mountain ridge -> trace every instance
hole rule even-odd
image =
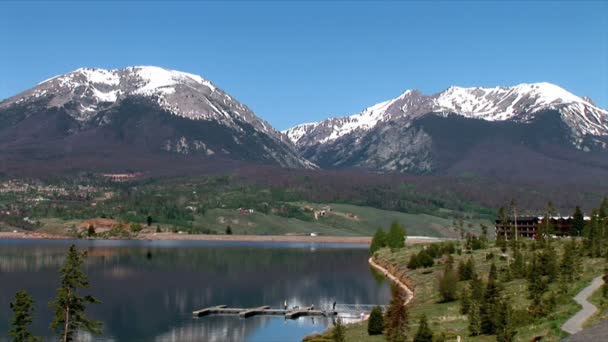
[[[79,146],[65,147],[68,141],[76,141],[85,136],[95,139],[100,150],[104,150],[104,139],[113,139],[106,144],[141,144],[136,148],[152,154],[166,152],[202,157],[217,156],[253,162],[274,163],[284,167],[316,167],[311,163],[300,157],[289,139],[255,114],[247,107],[203,77],[188,73],[151,66],[136,66],[118,69],[82,68],[50,78],[27,90],[0,102],[0,145],[8,152],[18,153],[13,150],[36,150],[38,155],[70,155],[78,151]],[[27,132],[29,128],[37,133],[28,138],[15,136],[16,131]],[[112,124],[117,122],[129,122],[132,132],[124,132],[122,128]],[[128,140],[127,134],[134,134],[147,138]],[[148,127],[153,133],[139,131],[139,127]],[[46,129],[38,125],[48,121]],[[57,150],[48,151],[52,144]]]
[[[523,122],[530,121],[533,113],[551,109],[560,109],[564,106],[575,105],[576,108],[566,108],[574,118],[573,123],[579,125],[582,134],[608,135],[608,110],[598,107],[587,97],[581,98],[556,85],[546,82],[524,83],[509,87],[496,87],[492,88],[474,87],[469,88],[452,86],[443,91],[430,95],[425,95],[417,90],[407,90],[397,97],[378,103],[352,115],[332,117],[316,122],[297,125],[282,132],[288,135],[293,142],[297,144],[301,138],[320,126],[331,124],[334,129],[316,140],[321,144],[358,129],[368,130],[379,122],[390,120],[400,115],[415,118],[429,113],[456,114],[471,118],[478,118],[490,121],[517,120]]]

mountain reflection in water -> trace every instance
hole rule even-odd
[[[206,307],[223,304],[233,307],[254,307],[265,305],[280,308],[286,299],[290,306],[306,306],[314,304],[315,308],[330,308],[333,302],[355,304],[383,304],[388,302],[389,293],[387,284],[374,279],[367,264],[367,247],[323,244],[193,242],[149,241],[76,241],[79,249],[88,251],[85,269],[91,283],[90,293],[102,300],[103,304],[90,306],[89,315],[104,322],[104,334],[95,340],[140,341],[299,341],[308,334],[324,331],[332,322],[331,318],[305,317],[293,321],[278,317],[258,316],[246,319],[230,316],[192,317],[191,312]],[[71,241],[15,240],[0,240],[0,332],[8,332],[11,313],[9,306],[15,292],[24,288],[35,297],[36,313],[33,328],[36,334],[49,338],[53,334],[47,329],[52,315],[46,303],[53,298],[59,281],[58,271],[63,262],[64,254]],[[0,341],[5,341],[7,334],[0,334]]]

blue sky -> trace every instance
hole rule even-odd
[[[513,2],[348,2],[344,1],[194,2],[60,2],[0,2],[0,98],[5,98],[31,87],[42,80],[83,66],[113,68],[135,65],[154,65],[200,74],[233,95],[279,129],[332,116],[351,114],[376,103],[396,96],[408,89],[419,89],[426,93],[435,93],[452,85],[469,86],[492,86],[544,81],[555,83],[581,96],[587,95],[604,108],[608,108],[608,2]]]

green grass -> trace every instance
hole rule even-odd
[[[439,262],[433,267],[426,269],[408,270],[406,266],[410,256],[425,246],[415,245],[393,253],[385,249],[378,252],[376,258],[382,265],[390,265],[397,274],[404,274],[415,286],[415,297],[409,305],[410,322],[409,331],[410,340],[417,329],[417,323],[422,313],[427,316],[433,333],[445,333],[449,340],[455,340],[457,335],[468,341],[494,341],[496,336],[488,336],[468,337],[468,320],[466,316],[460,314],[460,301],[441,303],[437,289],[437,280],[444,267],[443,263]],[[567,293],[559,296],[556,308],[545,317],[539,318],[531,317],[526,310],[530,303],[527,297],[527,283],[525,279],[517,279],[507,282],[503,282],[503,294],[508,298],[515,311],[519,321],[517,328],[516,340],[528,341],[537,336],[544,336],[543,341],[558,341],[566,335],[560,329],[562,324],[579,310],[580,306],[573,301],[572,297],[579,291],[588,285],[593,278],[602,272],[604,260],[585,258],[580,278],[568,287]],[[476,251],[472,254],[454,255],[456,266],[460,259],[466,260],[470,255],[475,259],[477,273],[487,277],[492,260],[499,270],[499,278],[502,276],[500,270],[507,266],[507,261],[498,257],[502,252],[496,247],[483,250]],[[381,341],[376,337],[366,336],[366,323],[355,325],[347,326],[347,336],[351,336],[353,341]],[[490,251],[496,256],[490,261],[486,261],[486,255]],[[466,282],[460,281],[459,290],[465,286]],[[557,284],[551,284],[551,290],[557,290]],[[554,242],[556,246],[561,247],[561,242]]]
[[[302,234],[307,235],[314,232],[322,235],[341,236],[372,236],[377,228],[381,227],[387,230],[392,222],[397,221],[406,227],[408,235],[439,237],[456,237],[458,233],[452,228],[453,220],[446,218],[424,214],[411,214],[394,211],[390,211],[367,207],[344,204],[315,204],[303,202],[292,202],[288,205],[317,210],[327,206],[333,208],[325,216],[321,216],[315,219],[312,211],[303,211],[298,218],[289,218],[271,213],[267,214],[257,211],[252,214],[245,215],[240,213],[238,209],[208,209],[204,215],[194,213],[194,220],[189,224],[197,230],[208,229],[219,234],[224,234],[227,226],[231,227],[233,234],[254,235],[271,235]],[[70,227],[77,226],[82,220],[64,220],[57,218],[42,218],[40,231],[51,233],[60,233]],[[478,230],[479,223],[490,225],[490,221],[474,220],[465,222],[475,225],[474,230]],[[171,229],[173,225],[153,223],[154,228],[158,225],[164,229]],[[146,222],[133,222],[145,226]],[[178,231],[186,227],[177,227]]]

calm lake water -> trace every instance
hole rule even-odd
[[[334,300],[339,304],[386,304],[389,298],[388,284],[372,274],[367,262],[367,246],[322,244],[205,242],[179,241],[84,241],[0,240],[0,333],[0,341],[8,340],[7,334],[12,313],[8,305],[18,290],[25,289],[35,298],[36,310],[33,331],[47,340],[53,337],[48,327],[52,316],[47,304],[54,296],[59,283],[58,271],[63,263],[65,252],[71,243],[76,243],[79,249],[89,251],[85,266],[92,287],[85,291],[100,299],[104,303],[89,306],[88,315],[104,322],[104,334],[94,340],[133,341],[300,341],[304,336],[324,330],[333,323],[330,318],[306,317],[295,320],[286,320],[282,317],[260,316],[245,319],[229,316],[193,318],[191,311],[222,304],[235,307],[255,307],[265,305],[281,308],[286,298],[290,306],[306,306],[314,304],[315,308],[330,308]]]

